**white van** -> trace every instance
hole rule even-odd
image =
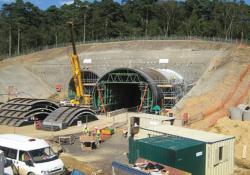
[[[5,164],[4,171],[4,175],[14,175],[14,174],[11,164],[13,163],[11,162],[6,161]]]
[[[4,152],[0,150],[0,175],[14,175],[14,173],[12,169],[12,161],[10,160],[5,159]]]
[[[6,158],[12,161],[16,167],[20,175],[56,175],[64,173],[64,165],[63,163],[54,152],[48,144],[47,142],[41,139],[36,139],[29,137],[19,135],[11,134],[4,134],[0,136],[0,148],[4,153]]]

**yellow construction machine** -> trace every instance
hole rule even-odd
[[[84,96],[84,86],[82,80],[82,76],[80,65],[79,58],[77,54],[75,42],[74,37],[74,26],[73,22],[68,22],[70,29],[71,41],[72,43],[73,53],[70,57],[71,67],[73,75],[73,80],[74,80],[76,96],[75,99],[74,99],[70,101],[72,105],[76,106],[83,105],[89,105],[90,97],[89,95]]]

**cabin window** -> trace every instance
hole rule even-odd
[[[214,166],[216,166],[221,163],[229,160],[229,146],[227,145],[223,145],[225,146],[221,146],[217,148],[216,148],[215,152],[216,151],[215,153]]]
[[[28,152],[24,151],[19,151],[19,161],[23,161],[24,162],[28,160],[30,160],[30,154],[29,156]]]
[[[2,150],[4,153],[5,157],[12,159],[16,159],[17,155],[17,151],[18,150],[9,148],[3,147],[1,145],[0,150]]]
[[[136,125],[139,126],[140,124],[140,118],[138,117],[133,117],[132,119],[131,126],[132,124],[131,128],[132,127]]]
[[[222,161],[223,159],[223,147],[219,147],[219,161]]]

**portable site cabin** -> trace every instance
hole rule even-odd
[[[169,125],[171,125],[171,121],[172,123],[175,119],[175,117],[168,117],[160,115],[151,114],[139,113],[129,113],[128,127],[128,131],[132,130],[131,129],[135,124],[141,126],[139,127],[148,128],[153,126],[157,126],[166,123]],[[130,133],[128,133],[129,135],[130,137]]]
[[[137,140],[129,139],[129,154],[128,156],[130,164],[134,164],[137,159],[141,158],[156,162],[165,165],[190,173],[193,175],[200,175],[204,174],[205,170],[205,145],[203,142],[176,136],[164,135],[166,136],[158,136],[147,138]]]
[[[204,175],[228,175],[233,174],[234,168],[234,137],[230,136],[226,136],[224,135],[201,131],[187,128],[173,126],[161,125],[153,126],[147,128],[139,127],[139,132],[134,137],[135,140],[138,139],[163,135],[169,135],[181,137],[190,139],[202,142],[205,144],[205,170]],[[204,174],[199,174],[202,175]]]

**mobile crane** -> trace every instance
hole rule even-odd
[[[78,55],[77,54],[75,42],[74,37],[74,33],[73,31],[74,27],[74,23],[72,22],[68,22],[70,30],[71,41],[72,43],[73,53],[70,57],[71,66],[73,77],[74,82],[75,86],[76,95],[75,99],[73,99],[70,101],[72,105],[76,106],[83,105],[87,105],[87,104],[89,100],[87,99],[88,97],[87,95],[85,99],[84,92],[84,87],[81,76],[82,77],[83,76],[81,72],[80,64]]]

